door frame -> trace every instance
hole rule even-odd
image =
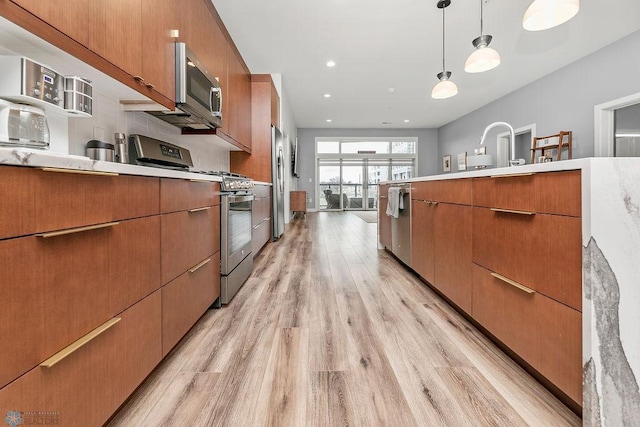
[[[594,157],[613,157],[615,144],[615,110],[640,103],[640,93],[636,93],[631,95],[594,106]]]

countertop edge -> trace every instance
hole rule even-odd
[[[215,182],[221,182],[221,178],[217,176],[153,167],[94,160],[84,156],[64,155],[52,152],[21,148],[7,147],[0,147],[0,165],[67,169],[77,171],[103,172],[130,175],[153,177],[173,178]]]

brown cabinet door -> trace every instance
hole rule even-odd
[[[473,317],[492,334],[577,403],[581,406],[582,398],[582,361],[581,356],[582,346],[581,313],[539,293],[528,293],[492,276],[490,271],[474,264],[473,271]]]
[[[431,203],[421,200],[411,200],[412,206],[411,205],[412,251],[411,267],[423,278],[430,283],[434,285],[435,273],[435,247],[434,224],[434,208]]]
[[[89,6],[90,0],[50,0],[46,1],[38,0],[10,0],[12,1],[58,30],[84,46],[88,46],[89,32]]]
[[[206,207],[205,210],[197,210],[193,212],[183,211],[167,214],[161,216],[161,258],[162,284],[167,283],[194,266],[207,257],[218,251],[220,246],[219,229],[219,218],[220,206]]]
[[[167,213],[198,208],[220,204],[220,187],[219,183],[211,182],[193,182],[181,179],[172,179],[166,178],[161,180],[160,187],[160,207],[161,213]]]
[[[63,229],[110,222],[113,217],[113,208],[114,202],[112,190],[118,177],[54,172],[38,169],[29,171],[35,175],[37,182],[36,186],[35,217],[37,232]]]
[[[109,249],[110,281],[111,285],[110,296],[110,305],[118,312],[124,310],[161,287],[160,262],[160,216],[152,216],[133,220],[123,221],[117,226],[113,228]]]
[[[123,400],[122,393],[123,376],[121,360],[117,347],[121,332],[121,325],[117,324],[51,368],[35,368],[0,391],[0,404],[3,415],[10,411],[39,412],[45,413],[31,419],[29,414],[22,418],[25,424],[41,424],[47,423],[75,427],[94,426],[103,425],[119,405],[119,401]]]
[[[143,77],[142,68],[143,35],[141,27],[142,18],[142,0],[92,0],[89,4],[89,22],[91,31],[89,33],[89,48],[94,52],[133,76]]]
[[[582,407],[582,316],[580,312],[548,298],[543,298],[538,308],[535,327],[542,331],[540,345],[542,349],[539,364],[537,368],[540,373],[550,380],[578,404]]]
[[[581,310],[582,299],[581,282],[582,269],[581,226],[581,218],[544,214],[528,215],[491,211],[490,209],[473,207],[473,261],[487,268],[572,307],[577,310]]]
[[[44,271],[38,258],[39,252],[35,237],[27,237],[0,241],[0,257],[3,261],[3,265],[0,269],[0,295],[2,295],[2,309],[0,309],[0,340],[5,343],[6,351],[0,352],[0,388],[35,366],[46,357],[44,342]]]
[[[581,171],[572,171],[552,172],[532,174],[525,174],[514,176],[473,178],[473,205],[478,206],[562,215],[579,217],[581,213]]]
[[[144,380],[148,375],[162,359],[162,308],[161,291],[159,289],[124,312],[121,316],[124,329],[123,339],[120,349],[123,353],[124,375],[123,393],[125,397],[129,396]]]
[[[392,246],[391,231],[391,217],[387,216],[386,213],[388,198],[388,193],[389,185],[379,185],[378,208],[378,239],[380,244],[390,250]]]
[[[143,217],[145,216],[156,215],[160,213],[160,192],[159,188],[161,179],[153,177],[132,176],[128,175],[122,175],[113,180],[112,191],[112,199],[118,202],[114,204],[113,220],[118,220]]]
[[[175,39],[171,37],[171,30],[178,30],[178,16],[176,12],[176,0],[142,0],[142,14],[143,18],[138,24],[142,35],[141,44],[142,67],[141,72],[146,84],[153,84],[153,89],[171,100],[175,101],[176,88],[175,83]]]
[[[220,294],[220,284],[219,253],[216,253],[205,265],[193,272],[186,272],[162,288],[162,339],[163,355],[167,354],[189,330]]]
[[[47,357],[63,348],[109,319],[117,312],[115,307],[110,306],[112,285],[109,279],[111,268],[109,261],[109,245],[116,225],[112,227],[47,238],[37,236],[37,256],[42,260],[45,271],[44,281],[45,337]]]
[[[468,206],[440,203],[432,206],[435,213],[434,226],[435,248],[435,272],[434,285],[456,304],[468,313],[471,313],[472,285],[472,207]]]
[[[36,201],[38,198],[38,181],[35,173],[31,168],[2,166],[0,169],[0,193],[2,196],[0,199],[0,238],[7,238],[31,234],[37,231],[36,218]]]
[[[241,58],[233,46],[227,43],[226,47],[227,57],[226,63],[227,65],[227,86],[223,90],[223,125],[217,132],[225,135],[232,140],[244,147],[245,151],[251,151],[252,144],[251,139],[251,76],[245,67]]]
[[[36,367],[4,388],[0,389],[0,409],[4,415],[9,411],[43,412],[38,423],[24,418],[25,424],[55,424],[67,426],[83,426],[103,425],[132,392],[161,360],[161,294],[159,290],[116,317],[121,320],[51,367]]]
[[[434,181],[426,181],[424,182],[417,182],[411,184],[411,198],[415,200],[426,200],[430,201],[435,200]]]
[[[453,179],[449,180],[432,181],[430,192],[433,200],[440,202],[457,204],[470,205],[472,204],[472,180],[468,179]]]

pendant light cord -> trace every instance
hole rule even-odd
[[[481,17],[480,22],[481,30],[480,35],[483,36],[483,4],[484,0],[480,0],[481,6]]]
[[[447,7],[443,7],[442,10],[443,26],[442,24],[443,34],[442,41],[443,39],[442,48],[442,70],[444,73],[445,69],[445,8]]]

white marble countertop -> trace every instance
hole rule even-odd
[[[471,178],[506,175],[533,173],[583,169],[591,161],[595,158],[582,158],[580,159],[565,160],[546,163],[530,164],[519,166],[495,168],[488,168],[461,172],[445,173],[395,181],[386,181],[380,183],[382,184],[390,184],[402,182],[416,182],[467,178]]]
[[[220,182],[221,178],[217,176],[160,168],[104,161],[96,161],[84,156],[66,155],[44,150],[9,147],[0,147],[0,165],[36,167],[45,167],[78,170],[115,173],[120,174],[171,178],[190,179],[205,181]]]

